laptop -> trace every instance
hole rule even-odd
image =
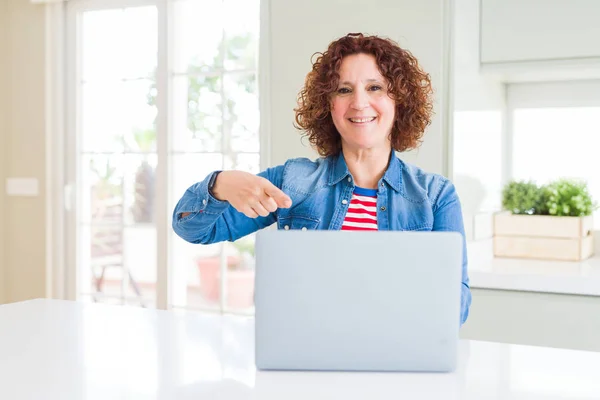
[[[261,230],[256,236],[255,317],[255,363],[258,370],[295,370],[449,372],[456,368],[459,336],[462,250],[462,237],[458,232],[342,231],[301,231]]]

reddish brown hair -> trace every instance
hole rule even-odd
[[[409,51],[402,49],[395,41],[374,36],[368,36],[359,33],[347,35],[331,43],[325,53],[314,53],[318,57],[313,63],[313,67],[306,77],[304,86],[298,96],[298,106],[295,110],[295,127],[304,131],[309,141],[322,157],[338,154],[341,150],[341,138],[333,122],[330,110],[330,96],[337,90],[339,82],[339,70],[344,56],[362,53],[374,56],[380,72],[388,83],[388,95],[396,102],[395,117],[391,132],[391,145],[395,151],[404,151],[419,147],[426,126],[430,125],[433,105],[431,97],[433,92],[429,75],[421,69],[417,60]]]

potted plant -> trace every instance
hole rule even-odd
[[[505,211],[494,216],[494,255],[498,257],[511,257],[578,261],[589,257],[594,253],[593,242],[593,211],[597,208],[588,191],[586,183],[578,180],[561,178],[541,187],[530,181],[511,181],[503,188],[502,203]]]
[[[149,160],[149,156],[156,145],[156,132],[154,128],[142,130],[140,129],[134,129],[133,134],[133,142],[131,146],[135,151],[139,152],[144,156],[135,174],[134,201],[130,209],[133,219],[135,223],[154,223],[154,215],[155,169],[151,164]]]
[[[503,188],[502,197],[502,205],[504,209],[509,211],[514,215],[525,214],[532,215],[538,213],[539,215],[543,204],[542,192],[538,186],[532,181],[511,181]]]
[[[232,243],[236,254],[226,256],[227,269],[226,276],[226,306],[232,308],[248,308],[253,305],[254,287],[254,242],[250,237],[244,237]],[[220,255],[215,256],[199,258],[196,261],[199,271],[201,284],[200,286],[201,292],[204,298],[214,302],[218,302],[220,295],[221,280]]]

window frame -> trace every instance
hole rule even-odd
[[[157,150],[158,166],[156,172],[156,192],[155,196],[157,244],[156,306],[159,310],[172,308],[173,283],[172,279],[174,267],[170,259],[171,211],[174,205],[170,195],[172,191],[171,173],[174,153],[172,147],[172,111],[173,49],[174,3],[182,0],[74,0],[67,3],[53,6],[60,8],[55,19],[57,27],[63,29],[64,34],[52,38],[60,43],[64,43],[64,48],[56,53],[61,61],[59,72],[64,90],[61,94],[63,109],[52,112],[60,115],[65,127],[61,133],[53,132],[53,146],[52,160],[55,171],[60,171],[61,178],[54,187],[55,198],[60,194],[60,201],[54,204],[54,211],[63,218],[56,218],[50,223],[54,245],[59,244],[60,251],[56,251],[62,258],[64,269],[52,271],[53,280],[56,284],[55,297],[73,300],[78,299],[77,270],[77,208],[76,189],[81,182],[78,168],[81,152],[79,140],[81,135],[80,86],[81,79],[80,40],[80,17],[83,12],[109,9],[146,6],[157,6],[158,28],[158,54],[156,78],[157,96]],[[259,111],[261,116],[269,115],[270,104],[269,97],[269,1],[262,0],[260,4],[258,64],[256,71],[259,99]],[[258,135],[260,170],[270,166],[270,130],[268,118],[260,118]],[[224,307],[226,293],[221,289],[219,312],[231,312]],[[221,270],[225,269],[225,260],[222,256]],[[220,154],[227,155],[223,150]]]

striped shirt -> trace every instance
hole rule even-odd
[[[378,230],[377,221],[377,190],[355,187],[346,216],[343,222],[341,230]]]

